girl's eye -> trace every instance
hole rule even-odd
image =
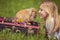
[[[43,11],[43,9],[39,9],[42,11]]]

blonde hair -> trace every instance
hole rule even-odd
[[[42,6],[47,13],[48,11],[48,14],[54,17],[55,24],[55,28],[57,28],[59,25],[59,19],[58,14],[58,10],[57,6],[54,2],[46,1],[47,2],[43,2],[41,5],[41,8]]]

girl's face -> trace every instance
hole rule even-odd
[[[48,13],[42,8],[44,7],[40,7],[39,11],[40,15],[40,19],[41,18],[45,19],[48,15]]]

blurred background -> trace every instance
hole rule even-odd
[[[9,17],[14,17],[17,12],[22,9],[33,7],[35,7],[37,10],[38,13],[40,3],[43,1],[46,1],[44,0],[0,0],[0,16]],[[53,1],[57,4],[59,11],[60,14],[60,0],[51,0]],[[38,19],[38,17],[36,18]],[[37,21],[38,21],[39,20],[37,20]]]
[[[28,8],[33,7],[37,9],[37,14],[38,12],[37,16],[36,21],[42,23],[43,21],[44,20],[40,19],[38,11],[39,10],[39,6],[42,1],[46,1],[44,0],[0,0],[0,16],[6,17],[10,18],[15,16],[15,15],[19,10]],[[40,37],[34,36],[35,37],[30,36],[26,37],[25,36],[20,34],[21,33],[18,34],[10,32],[6,30],[1,31],[0,34],[0,40],[49,40],[45,38],[43,32],[44,32],[43,27],[42,26],[44,25],[42,24],[40,24],[40,25],[41,28],[40,29],[40,33],[42,33],[38,36]],[[59,11],[58,11],[60,14],[60,0],[51,0],[57,4],[58,8]]]

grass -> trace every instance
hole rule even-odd
[[[39,6],[42,1],[45,1],[43,0],[0,0],[0,16],[6,17],[10,17],[10,18],[15,16],[15,15],[19,10],[27,8],[34,7],[38,10],[37,11],[39,10]],[[33,36],[30,35],[26,37],[24,34],[20,33],[15,33],[6,29],[2,30],[0,33],[0,40],[49,40],[45,37],[44,33],[43,24],[40,24],[40,35],[38,36],[35,35]],[[57,3],[59,10],[59,14],[60,12],[60,3],[59,5],[60,1],[60,0],[54,0],[52,1],[56,2],[56,5]],[[36,19],[37,22],[43,22],[43,20],[39,18],[39,14],[36,15],[38,15]]]
[[[15,33],[6,29],[4,31],[3,29],[0,33],[0,40],[47,40],[44,36],[40,35],[39,36],[35,35],[34,36],[30,35],[26,36],[24,34],[20,33]]]

